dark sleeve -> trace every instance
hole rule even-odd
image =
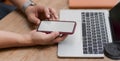
[[[5,3],[0,3],[0,19],[1,19],[7,15],[7,14],[16,9],[16,7],[4,4]]]
[[[0,0],[0,2],[3,2],[5,0]]]

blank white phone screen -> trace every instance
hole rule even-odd
[[[40,31],[53,31],[66,32],[72,32],[74,28],[75,23],[74,22],[70,22],[56,21],[41,21],[41,23],[38,29]]]

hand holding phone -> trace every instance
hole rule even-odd
[[[74,21],[41,21],[39,26],[37,30],[37,31],[49,33],[55,31],[61,32],[59,33],[61,34],[73,34],[76,26],[76,22]]]

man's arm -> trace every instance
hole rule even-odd
[[[27,0],[8,0],[10,1],[16,6],[20,9],[22,9],[22,7]]]
[[[40,21],[44,19],[51,19],[49,20],[53,19],[54,20],[58,18],[58,17],[54,9],[53,8],[45,7],[41,5],[38,4],[38,5],[34,3],[30,0],[8,0],[10,1],[17,7],[24,12],[30,22],[36,25],[39,25]]]
[[[57,43],[65,39],[67,35],[61,36],[63,37],[57,37],[59,36],[59,32],[53,32],[48,34],[40,32],[38,32],[35,30],[31,31],[30,33],[26,34],[21,34],[10,32],[4,31],[0,31],[0,48],[16,47],[28,46],[41,45],[49,45]]]
[[[11,32],[4,31],[0,31],[0,48],[14,47],[24,46],[28,46],[34,44],[30,42],[30,37],[26,34],[24,34],[24,35]]]

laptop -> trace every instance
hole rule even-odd
[[[109,8],[110,9],[117,4],[119,0],[87,0],[87,3],[86,0],[69,0],[69,8]]]
[[[99,57],[97,58],[102,57],[104,57],[104,48],[105,44],[110,43],[117,41],[119,41],[120,39],[120,3],[119,3],[111,9],[110,10],[106,9],[67,9],[69,10],[65,9],[60,11],[60,20],[72,21],[76,21],[77,25],[76,26],[75,33],[71,35],[67,35],[69,36],[63,41],[58,44],[58,57]]]

